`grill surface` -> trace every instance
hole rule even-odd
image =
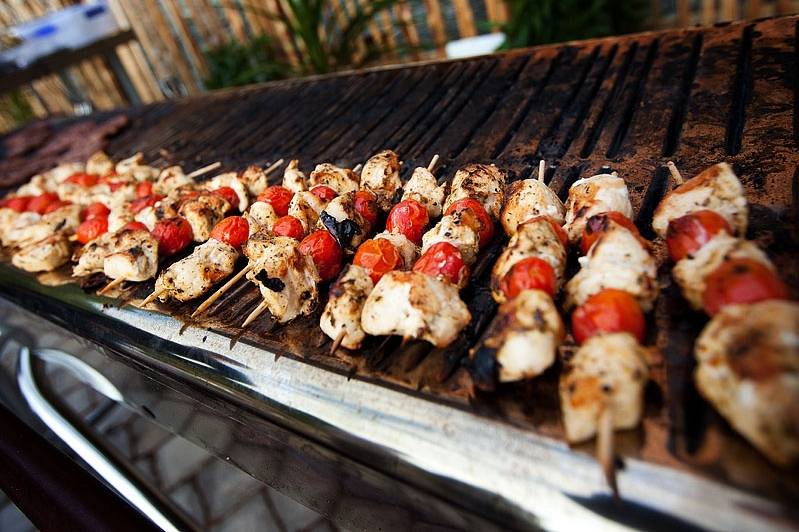
[[[469,60],[354,73],[304,81],[289,81],[131,109],[132,126],[109,144],[109,153],[119,158],[141,150],[156,163],[196,166],[218,160],[231,169],[283,158],[299,158],[304,169],[324,160],[352,166],[382,148],[393,148],[403,157],[405,176],[439,152],[442,159],[437,174],[448,179],[459,166],[471,162],[494,162],[514,179],[529,177],[542,157],[550,164],[546,181],[564,199],[572,182],[609,166],[627,180],[639,228],[649,237],[652,212],[670,185],[664,163],[672,159],[687,177],[722,159],[732,163],[744,183],[751,206],[750,236],[763,244],[792,288],[799,286],[798,235],[799,155],[797,148],[797,19],[793,17],[713,28],[651,34],[544,47]],[[451,403],[562,439],[557,396],[557,367],[530,383],[503,387],[488,395],[474,386],[482,367],[467,356],[496,312],[487,287],[491,265],[505,243],[497,240],[481,257],[463,297],[476,317],[457,342],[445,350],[420,342],[401,346],[398,339],[371,339],[358,354],[329,356],[330,341],[318,329],[318,314],[278,328],[264,318],[244,333],[236,326],[259,302],[256,288],[244,282],[214,305],[201,322],[187,321],[197,303],[163,308],[190,325],[209,327],[246,342],[323,367]],[[706,318],[687,310],[664,265],[660,275],[664,289],[649,326],[648,343],[658,346],[643,428],[619,436],[621,454],[697,472],[784,501],[797,501],[799,486],[795,473],[775,470],[728,427],[698,396],[690,378],[693,368],[692,345]],[[137,297],[149,292],[153,283],[138,288]],[[662,244],[657,246],[660,260],[666,258]]]

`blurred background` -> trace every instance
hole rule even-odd
[[[799,12],[799,0],[323,0],[96,0],[83,3],[69,0],[4,0],[0,5],[0,133],[37,118],[80,114],[195,94],[209,90],[371,66],[460,57],[532,45],[643,31],[764,17]]]

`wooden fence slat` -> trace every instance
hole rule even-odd
[[[714,24],[716,21],[715,4],[715,0],[702,0],[701,11],[701,23],[706,26]]]
[[[390,56],[394,58],[397,44],[392,20],[388,9],[385,9],[380,12],[380,18],[383,28],[384,40],[385,46],[388,51]]]
[[[475,36],[477,34],[474,19],[474,15],[469,0],[453,0],[454,9],[459,35],[462,38]]]
[[[197,70],[203,77],[207,77],[208,73],[207,65],[205,58],[196,42],[192,37],[185,19],[180,11],[177,2],[168,1],[160,3],[167,9],[167,16],[171,19],[172,25],[176,30],[185,50],[189,54],[191,62]]]
[[[446,27],[443,19],[442,12],[439,0],[425,0],[427,22],[431,35],[439,56],[445,57],[444,49],[447,39]]]
[[[677,21],[678,27],[685,27],[691,25],[691,18],[690,5],[689,0],[677,0]]]
[[[394,6],[395,15],[400,26],[400,30],[402,33],[408,47],[410,56],[414,60],[419,60],[420,42],[418,32],[413,20],[412,13],[407,1],[404,0]]]
[[[243,20],[241,14],[238,9],[237,3],[233,0],[221,0],[222,11],[234,35],[238,41],[244,43],[248,41],[249,37],[246,32]]]
[[[196,93],[200,88],[197,83],[190,66],[181,49],[175,40],[172,28],[161,9],[157,0],[144,0],[144,5],[153,27],[166,50],[166,52],[174,67],[177,71],[178,77],[182,82],[189,94]]]
[[[260,6],[256,0],[250,1],[241,1],[241,3],[245,18],[250,26],[253,37],[256,37],[262,35],[272,35],[274,33],[271,22],[265,14],[262,6]]]
[[[739,19],[737,0],[721,0],[720,21],[730,21]]]

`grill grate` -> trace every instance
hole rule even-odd
[[[449,177],[463,163],[491,161],[508,171],[512,180],[530,176],[542,157],[550,163],[546,181],[564,199],[572,182],[610,166],[628,181],[638,227],[651,238],[650,222],[655,207],[670,185],[663,163],[672,158],[687,176],[723,159],[732,163],[743,179],[752,208],[751,235],[766,247],[790,285],[799,286],[798,243],[799,207],[797,48],[797,18],[787,18],[545,47],[468,60],[355,73],[305,81],[289,81],[132,109],[133,126],[109,145],[111,154],[120,157],[138,150],[165,162],[193,165],[218,160],[233,168],[281,158],[299,158],[304,167],[325,160],[353,166],[384,146],[398,150],[408,172],[439,152],[441,176]],[[464,297],[475,317],[459,341],[443,350],[418,341],[401,346],[399,339],[369,338],[360,353],[328,357],[329,340],[318,329],[318,314],[282,327],[263,319],[245,333],[235,327],[259,301],[256,289],[245,282],[217,302],[197,325],[212,327],[235,338],[336,371],[447,401],[556,437],[562,437],[557,400],[557,367],[532,382],[503,387],[492,394],[478,393],[473,378],[480,379],[482,359],[466,359],[496,312],[488,290],[490,268],[505,242],[496,241],[478,262]],[[738,437],[700,400],[692,384],[692,343],[705,318],[688,312],[664,267],[659,278],[665,287],[650,324],[649,341],[660,349],[647,399],[647,413],[642,431],[619,435],[621,452],[652,461],[693,470],[779,498],[796,498],[799,494],[796,476],[774,470]],[[169,307],[174,315],[187,319],[196,303]],[[138,289],[143,296],[152,286]]]

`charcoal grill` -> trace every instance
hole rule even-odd
[[[47,287],[8,267],[2,267],[2,294],[144,367],[182,379],[212,397],[221,398],[289,426],[434,496],[500,521],[512,515],[515,523],[548,527],[593,523],[693,525],[714,528],[792,527],[799,523],[794,509],[799,496],[796,471],[778,470],[765,461],[699,398],[691,382],[693,342],[705,320],[688,310],[664,267],[659,275],[664,288],[650,324],[649,343],[658,346],[642,429],[619,435],[619,450],[625,460],[618,479],[626,507],[613,505],[589,445],[570,449],[564,442],[557,401],[557,367],[535,381],[486,391],[479,359],[468,357],[496,311],[488,288],[489,269],[505,242],[497,241],[480,258],[464,296],[475,318],[455,345],[440,350],[418,341],[403,345],[396,339],[370,339],[359,353],[329,355],[330,342],[318,328],[318,314],[280,327],[265,318],[245,332],[236,327],[259,301],[256,289],[245,283],[225,296],[198,322],[188,318],[196,304],[164,306],[167,315],[110,305],[71,286]],[[799,288],[799,194],[797,17],[545,46],[464,60],[365,70],[301,80],[284,81],[129,109],[131,127],[109,143],[112,158],[142,151],[156,164],[183,164],[190,168],[217,160],[231,170],[290,156],[306,164],[324,161],[353,166],[382,148],[392,148],[402,155],[405,177],[439,153],[442,180],[468,162],[494,162],[514,179],[530,178],[541,158],[548,162],[546,181],[564,200],[572,182],[609,166],[627,180],[639,228],[648,237],[653,210],[670,185],[665,162],[672,159],[687,177],[720,160],[731,162],[742,179],[751,205],[750,236],[762,243],[792,288]],[[128,295],[144,297],[153,284]]]

